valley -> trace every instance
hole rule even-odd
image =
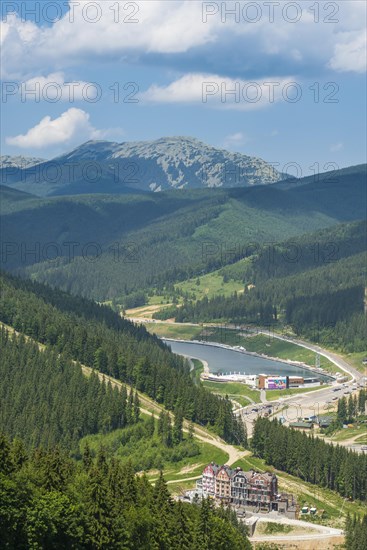
[[[256,445],[258,421],[279,419],[288,431],[300,419],[312,416],[339,418],[338,401],[365,383],[365,341],[362,336],[365,269],[364,224],[359,208],[364,195],[357,168],[340,175],[351,180],[357,191],[351,205],[343,194],[335,199],[348,205],[341,216],[337,203],[323,203],[323,189],[321,185],[316,208],[307,199],[308,187],[315,193],[313,182],[281,185],[264,193],[263,188],[239,189],[180,190],[155,193],[38,197],[10,187],[0,188],[3,236],[0,308],[4,349],[14,350],[8,339],[18,337],[19,365],[27,362],[30,376],[36,348],[40,350],[39,364],[52,361],[57,365],[55,372],[49,371],[49,388],[33,386],[44,398],[37,405],[31,391],[26,399],[17,371],[11,372],[9,358],[4,364],[9,385],[2,390],[6,414],[0,427],[10,435],[23,438],[25,446],[44,445],[49,448],[58,440],[82,474],[82,460],[100,465],[103,452],[111,468],[115,462],[155,487],[162,487],[161,470],[168,490],[178,500],[195,486],[208,462],[277,472],[280,490],[294,494],[300,506],[308,502],[325,511],[322,523],[333,528],[349,511],[361,515],[361,499],[345,500],[343,489],[324,481],[317,485],[285,464],[283,471],[276,456],[266,461]],[[236,348],[247,374],[249,361],[260,361],[257,372],[284,370],[287,376],[299,373],[306,377],[330,375],[320,387],[292,387],[282,390],[261,390],[236,382],[214,382],[201,376],[211,368],[211,358],[185,350],[179,358],[161,341],[167,338],[191,346],[218,342],[217,370],[232,371],[225,354]],[[312,434],[326,444],[339,446],[364,461],[365,428],[358,416],[347,430],[337,428],[330,434],[314,426]],[[83,413],[84,425],[77,425],[76,400],[66,378],[73,369],[78,391],[88,382],[101,408],[100,419]],[[23,420],[21,410],[11,419],[11,402],[22,402],[28,418]],[[56,374],[65,388],[63,399],[55,397]],[[332,536],[310,534],[305,540],[331,540]],[[269,536],[259,533],[251,541],[255,544],[267,541]],[[233,536],[241,530],[241,522],[233,520]],[[239,230],[233,240],[233,223]],[[75,410],[66,403],[73,398]],[[46,369],[40,379],[45,385]]]
[[[246,2],[90,0],[46,2],[31,0],[1,2],[0,274],[0,550],[367,550],[367,324],[366,3],[358,1]]]

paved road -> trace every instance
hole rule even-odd
[[[273,416],[278,418],[282,417],[285,418],[285,425],[295,421],[300,418],[316,415],[325,415],[328,411],[336,407],[338,399],[344,395],[348,396],[355,392],[355,388],[362,383],[364,379],[364,375],[348,363],[341,357],[337,354],[324,349],[319,346],[297,339],[289,338],[271,333],[272,337],[295,344],[318,353],[327,358],[339,368],[351,376],[351,380],[344,383],[335,382],[331,387],[323,388],[318,388],[311,392],[297,395],[275,401],[266,403],[262,394],[262,405],[257,406],[258,411],[254,412],[250,410],[254,407],[248,406],[240,410],[246,424],[249,436],[251,436],[253,428],[253,422],[259,414],[263,414],[270,409],[266,406],[271,405]],[[361,452],[361,446],[354,443],[348,447]],[[269,332],[263,331],[256,332],[269,336]]]

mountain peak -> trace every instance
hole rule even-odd
[[[22,169],[29,168],[33,166],[47,161],[41,158],[29,157],[18,155],[19,156],[2,155],[0,158],[0,169],[11,168],[18,168]]]
[[[52,188],[45,182],[37,182],[37,192],[32,186],[32,176],[22,175],[22,183],[14,182],[13,186],[28,192],[45,195],[54,194],[73,194],[101,192],[106,193],[120,193],[133,189],[141,191],[158,191],[174,189],[214,188],[245,187],[271,184],[284,179],[285,175],[278,172],[269,164],[262,159],[210,146],[195,138],[186,136],[168,136],[150,141],[123,142],[119,143],[101,140],[90,140],[71,151],[54,159],[60,167],[65,167],[60,181],[52,183]],[[87,181],[84,168],[88,162],[97,163],[100,180],[91,182]],[[70,163],[77,167],[72,171],[74,180],[70,181]]]

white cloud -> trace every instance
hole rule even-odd
[[[53,119],[49,116],[44,117],[37,125],[30,129],[26,134],[13,137],[9,137],[5,140],[7,144],[21,148],[38,149],[51,147],[62,144],[70,144],[77,143],[91,139],[100,139],[105,137],[105,132],[95,129],[89,121],[90,115],[81,109],[72,108],[62,114],[57,118]]]
[[[249,138],[242,132],[236,132],[236,133],[226,136],[224,140],[223,147],[226,149],[237,149],[249,142]]]
[[[20,84],[19,91],[23,101],[31,99],[38,101],[44,100],[52,103],[60,101],[66,101],[72,103],[75,101],[88,100],[93,100],[100,92],[99,88],[94,84],[81,81],[66,81],[65,76],[63,72],[55,72],[45,76],[35,76]]]
[[[337,152],[343,149],[344,148],[344,144],[341,142],[337,142],[339,143],[333,144],[330,147],[330,151],[333,152]]]
[[[78,65],[82,60],[91,56],[102,58],[106,56],[116,58],[130,54],[135,58],[136,53],[172,54],[185,52],[194,47],[206,44],[215,40],[212,30],[213,26],[219,25],[220,21],[203,23],[201,11],[202,7],[201,2],[153,0],[141,2],[132,2],[107,0],[92,2],[88,0],[70,1],[71,9],[51,26],[41,27],[29,21],[23,21],[15,14],[8,15],[1,25],[2,44],[4,65],[2,69],[4,78],[17,78],[29,74],[29,70],[38,70],[42,67],[49,67]],[[98,5],[98,12],[91,4]],[[134,5],[138,7],[134,14]],[[96,22],[91,21],[96,17]]]
[[[294,78],[265,78],[257,82],[231,78],[210,74],[189,73],[165,86],[152,85],[149,89],[140,95],[142,101],[149,103],[197,103],[223,109],[252,110],[266,107],[280,101],[286,101],[287,95],[292,98],[295,91],[293,87]]]
[[[224,67],[245,70],[271,66],[279,74],[295,73],[294,66],[302,75],[303,67],[318,66],[319,73],[326,66],[337,71],[353,71],[358,73],[363,70],[363,37],[365,33],[366,3],[351,0],[340,2],[318,2],[319,22],[315,21],[315,7],[310,11],[311,3],[302,3],[302,17],[297,23],[286,20],[293,16],[292,8],[284,14],[282,3],[274,3],[274,22],[269,18],[269,9],[261,4],[261,18],[256,24],[245,21],[242,16],[236,22],[234,17],[229,15],[223,24],[220,11],[226,10],[226,2],[216,2],[219,11],[203,20],[203,2],[193,2],[189,0],[153,0],[131,3],[130,8],[124,1],[107,0],[92,2],[88,0],[70,1],[71,10],[52,25],[40,27],[29,21],[23,21],[15,15],[9,16],[2,26],[3,71],[6,78],[19,78],[46,70],[52,72],[86,61],[106,58],[134,62],[143,54],[165,55],[163,61],[174,66],[176,53],[182,59],[185,53],[191,56],[194,49],[198,71],[207,69],[211,65],[221,61]],[[99,16],[95,9],[87,6],[99,5]],[[132,12],[134,4],[138,6],[137,14]],[[241,8],[246,6],[246,2],[239,2]],[[339,9],[332,15],[333,6]],[[97,15],[98,21],[90,22]],[[132,24],[129,19],[139,21]]]
[[[367,39],[366,30],[358,32],[346,32],[341,35],[342,41],[336,44],[334,48],[334,54],[330,61],[329,66],[336,71],[341,72],[349,72],[364,73],[367,68]]]
[[[226,139],[233,142],[242,142],[244,138],[244,134],[242,132],[239,132],[232,134],[228,136],[227,137]]]

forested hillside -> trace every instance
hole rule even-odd
[[[346,531],[346,547],[349,550],[362,550],[366,547],[367,533],[367,514],[361,518],[353,517],[348,516],[347,519],[345,533]]]
[[[88,305],[88,301],[80,301],[84,305],[73,304],[71,300],[65,300],[63,294],[57,299],[57,292],[44,288],[40,296],[37,292],[39,285],[32,287],[32,283],[2,275],[0,281],[2,291],[0,298],[0,321],[8,325],[61,354],[63,358],[74,360],[126,382],[172,410],[180,409],[182,415],[188,419],[203,424],[213,426],[217,433],[228,441],[240,444],[246,440],[242,425],[233,415],[231,403],[228,399],[223,399],[196,385],[190,375],[189,368],[184,359],[171,353],[168,347],[151,335],[142,327],[137,327],[111,311],[109,321],[97,320],[95,311],[99,306]],[[52,304],[63,300],[63,310]],[[101,318],[108,308],[101,308]]]
[[[97,374],[93,374],[88,378],[83,374],[81,366],[60,355],[54,350],[45,349],[41,351],[36,344],[28,341],[23,337],[12,335],[2,327],[0,331],[0,348],[1,352],[0,375],[2,382],[0,388],[0,430],[12,436],[20,436],[28,447],[41,446],[45,448],[57,445],[74,450],[82,436],[99,432],[103,433],[135,423],[139,420],[139,399],[132,391],[128,397],[127,390],[112,389],[111,384],[103,384],[98,378]]]
[[[341,171],[336,181],[310,182],[300,187],[282,190],[272,186],[261,186],[245,189],[178,191],[150,194],[117,196],[97,195],[39,199],[4,187],[0,188],[2,223],[2,268],[50,283],[65,290],[101,301],[113,298],[119,300],[128,294],[206,273],[237,261],[265,243],[279,243],[311,231],[332,226],[341,221],[351,221],[365,218],[365,202],[364,167],[357,167],[352,176]],[[332,257],[335,251],[326,248],[323,253]]]
[[[306,434],[283,426],[276,419],[272,421],[265,418],[258,418],[255,423],[252,444],[254,454],[262,458],[277,469],[285,471],[311,483],[337,491],[343,496],[354,500],[358,499],[362,501],[367,501],[367,455],[357,453],[342,447],[326,443],[319,438],[315,438]]]
[[[103,549],[150,550],[154,549],[217,550],[224,548],[235,550],[250,550],[251,546],[246,536],[245,526],[237,521],[235,513],[223,508],[215,508],[210,500],[205,500],[199,505],[191,505],[174,502],[161,475],[153,488],[145,476],[135,476],[130,464],[123,465],[116,459],[108,458],[102,448],[94,460],[86,448],[81,462],[76,463],[57,447],[48,450],[36,449],[28,453],[21,439],[10,440],[0,433],[0,519],[1,547],[7,549],[27,550],[31,548],[63,549]]]
[[[5,327],[0,327],[0,374],[2,382],[0,389],[0,517],[1,547],[11,549],[46,548],[95,549],[100,548],[123,549],[221,549],[224,545],[235,550],[250,550],[245,528],[230,510],[216,508],[206,499],[197,505],[184,505],[173,501],[161,474],[153,487],[145,476],[135,475],[135,471],[147,470],[201,454],[191,430],[185,437],[183,433],[183,416],[209,426],[229,441],[240,444],[246,441],[242,426],[234,419],[229,401],[216,396],[194,383],[183,359],[173,355],[167,347],[141,327],[124,320],[107,307],[28,281],[1,274],[0,321],[16,329],[20,335]],[[113,375],[144,391],[175,413],[172,421],[168,412],[162,411],[157,422],[153,417],[141,419],[139,399],[134,389],[117,388],[103,382],[97,375],[97,371]],[[100,444],[91,449],[87,441],[92,437],[112,437],[113,449]],[[96,369],[87,377],[78,361]]]
[[[182,306],[164,309],[154,315],[158,319],[175,317],[177,322],[188,322],[233,321],[237,323],[274,324],[281,322],[291,325],[296,333],[315,341],[320,338],[346,351],[363,351],[367,349],[366,334],[366,319],[364,314],[365,284],[367,272],[366,241],[366,222],[357,222],[349,224],[343,224],[312,234],[306,235],[278,244],[249,249],[250,256],[246,259],[221,269],[218,273],[227,281],[231,279],[243,282],[244,292],[225,297],[221,295],[196,301],[185,300]]]

